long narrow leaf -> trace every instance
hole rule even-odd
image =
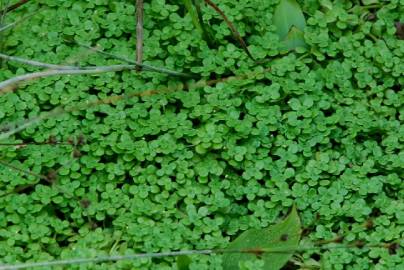
[[[214,35],[213,35],[211,30],[208,25],[209,24],[204,23],[202,14],[201,5],[201,1],[203,0],[192,0],[194,6],[199,20],[200,24],[202,28],[203,36],[209,47],[213,47],[214,46],[216,41],[215,40]]]
[[[200,19],[195,9],[194,10],[193,1],[191,0],[182,0],[182,1],[191,17],[193,23],[196,29],[202,34],[203,34],[202,24]]]

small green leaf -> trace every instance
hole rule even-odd
[[[320,0],[320,5],[323,7],[328,8],[326,9],[331,10],[333,7],[333,5],[331,1],[329,0]]]
[[[292,210],[285,220],[280,223],[264,229],[251,229],[244,232],[227,247],[227,250],[248,250],[248,249],[268,251],[272,250],[276,251],[285,250],[293,250],[297,249],[300,238],[300,219],[294,206]],[[239,269],[239,262],[251,260],[257,257],[257,256],[264,260],[264,269],[268,269],[275,270],[279,269],[286,264],[293,254],[293,252],[287,252],[283,253],[279,252],[266,252],[258,255],[259,252],[253,252],[249,253],[227,253],[223,255],[223,270],[234,270]]]
[[[180,270],[189,270],[189,266],[191,263],[191,259],[186,255],[181,255],[177,257],[177,269]]]
[[[277,29],[277,33],[281,40],[287,37],[293,26],[297,27],[301,31],[303,31],[306,25],[306,22],[302,11],[298,3],[294,0],[281,0],[274,12],[273,21]]]
[[[362,3],[365,5],[379,4],[380,1],[378,0],[362,0]]]

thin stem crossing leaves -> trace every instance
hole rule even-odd
[[[119,60],[130,64],[137,65],[143,69],[141,70],[145,70],[152,71],[169,75],[188,78],[192,78],[199,77],[199,75],[198,74],[186,73],[179,72],[160,67],[157,67],[150,65],[142,63],[143,64],[138,64],[136,61],[120,56],[109,53],[97,48],[88,46],[84,44],[78,44],[78,45],[100,54],[101,55]]]
[[[20,82],[33,80],[34,79],[47,77],[59,75],[80,75],[99,74],[109,72],[113,72],[127,70],[134,70],[136,67],[136,65],[113,65],[109,66],[100,66],[92,68],[74,69],[62,69],[50,70],[38,72],[30,73],[19,76],[14,77],[10,79],[0,82],[0,92],[4,92],[11,89]]]
[[[263,248],[245,249],[232,250],[226,249],[216,249],[194,250],[173,251],[169,252],[151,253],[142,253],[130,255],[118,256],[101,256],[93,258],[77,258],[62,260],[47,261],[30,263],[24,263],[11,265],[0,265],[0,270],[12,270],[32,268],[43,267],[90,263],[110,262],[126,260],[131,260],[145,258],[152,258],[173,257],[183,255],[206,255],[232,253],[249,253],[253,254],[262,253],[294,253],[300,251],[315,250],[324,249],[324,247],[300,247],[296,249],[278,248],[269,248],[261,249]],[[362,245],[361,247],[349,245],[347,246],[343,245],[337,246],[327,247],[327,249],[355,248],[388,247],[390,244],[381,243],[383,244],[374,244]]]
[[[18,20],[14,22],[4,25],[4,26],[0,24],[0,32],[2,32],[12,28],[26,20],[30,18],[38,13],[38,12],[39,11],[35,12],[26,16],[25,16]]]
[[[245,42],[242,38],[240,34],[237,30],[233,23],[232,23],[220,8],[214,3],[210,0],[204,0],[207,4],[213,8],[223,19],[228,26],[232,33],[234,37],[246,53],[248,56],[250,58],[255,61],[254,57],[251,54]]]
[[[43,175],[37,174],[31,171],[22,169],[18,167],[3,161],[3,160],[0,159],[0,165],[13,169],[13,170],[21,172],[25,174],[29,175],[42,179],[47,179],[47,177]]]
[[[137,17],[136,24],[136,63],[138,64],[137,71],[141,71],[141,67],[138,65],[141,65],[143,61],[143,36],[144,38],[143,29],[143,15],[144,11],[143,0],[137,0],[136,3],[136,19]]]
[[[48,112],[43,113],[38,116],[16,123],[11,123],[1,126],[0,125],[0,130],[4,130],[6,132],[0,133],[0,140],[3,140],[31,126],[34,126],[38,124],[42,121],[56,116],[75,111],[86,110],[84,109],[102,104],[109,104],[120,100],[129,99],[136,96],[147,96],[191,89],[195,89],[213,85],[222,82],[237,81],[256,76],[260,74],[264,74],[271,69],[262,69],[264,70],[250,72],[236,76],[232,76],[219,79],[205,81],[203,80],[197,82],[184,85],[179,88],[167,87],[156,90],[152,89],[140,92],[133,93],[108,97],[104,99],[100,99],[90,102],[87,101],[71,107],[70,108],[58,107]],[[67,70],[68,73],[71,70]]]
[[[27,60],[19,57],[11,56],[0,53],[0,58],[10,61],[17,61],[29,65],[52,69],[50,70],[30,73],[14,77],[4,81],[0,82],[0,93],[12,89],[19,83],[23,81],[28,81],[30,80],[58,75],[81,75],[96,74],[128,70],[134,70],[140,67],[144,68],[145,70],[168,74],[169,75],[174,76],[191,78],[196,76],[196,74],[189,74],[170,70],[149,65],[139,64],[138,62],[115,56],[113,57],[126,62],[133,63],[130,65],[121,65],[99,66],[91,66],[85,67],[69,66],[50,64],[32,60]],[[112,55],[93,48],[90,49],[100,53],[112,57]]]
[[[29,2],[31,0],[21,0],[16,3],[12,5],[6,7],[0,11],[0,13],[7,13],[12,11]]]
[[[14,56],[10,56],[2,53],[0,53],[0,58],[4,59],[8,61],[13,61],[18,62],[29,65],[34,66],[45,68],[53,69],[58,70],[70,70],[75,69],[73,70],[80,69],[80,67],[76,66],[70,66],[62,65],[50,64],[33,60],[29,60],[22,58]]]

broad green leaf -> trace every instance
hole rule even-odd
[[[286,49],[291,50],[296,48],[297,47],[306,47],[306,42],[305,44],[304,36],[303,32],[296,27],[293,26],[290,30],[288,34],[284,40],[284,44]]]
[[[239,269],[239,262],[254,259],[259,255],[264,261],[264,269],[277,270],[284,266],[291,257],[293,255],[293,250],[297,249],[300,238],[300,232],[301,230],[300,219],[294,206],[292,210],[285,220],[280,223],[264,229],[251,229],[244,232],[229,245],[226,249],[229,250],[263,250],[268,251],[273,250],[279,252],[266,252],[261,254],[245,253],[225,253],[223,256],[223,270],[235,270]],[[286,251],[284,250],[292,251],[283,253],[278,251]]]
[[[191,258],[190,260],[189,256],[183,255],[181,255],[177,257],[177,270],[189,270],[189,266],[191,263]]]
[[[287,36],[292,26],[296,26],[299,30],[303,31],[306,25],[305,19],[302,11],[298,3],[294,0],[281,0],[274,12],[273,21],[277,29],[277,33],[282,41]]]

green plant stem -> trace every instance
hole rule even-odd
[[[373,5],[358,6],[362,9],[364,10],[373,9],[380,8],[384,5],[382,4],[371,4]],[[356,6],[353,7],[348,10],[348,13],[352,12],[355,8]]]
[[[105,56],[113,58],[130,64],[137,65],[143,69],[141,70],[147,70],[162,73],[169,75],[181,77],[192,78],[199,77],[199,75],[197,74],[184,73],[171,70],[165,68],[157,67],[142,63],[143,64],[139,64],[135,61],[127,58],[112,54],[96,48],[88,46],[84,44],[77,43],[78,45]]]

